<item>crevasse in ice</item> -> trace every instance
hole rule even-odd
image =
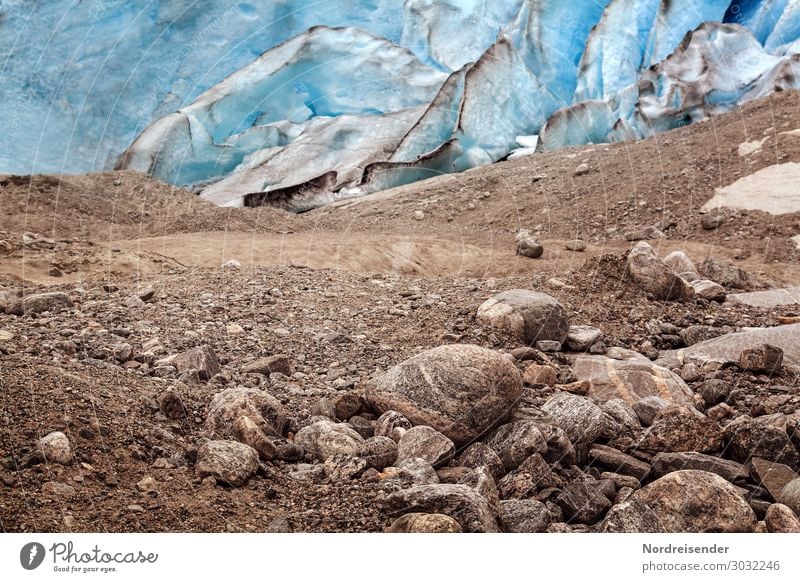
[[[800,0],[325,0],[254,0],[238,3],[219,0],[64,0],[34,3],[8,0],[0,5],[0,112],[5,124],[0,136],[0,173],[83,172],[119,167],[148,172],[166,181],[196,188],[209,200],[226,205],[271,204],[302,211],[335,200],[498,161],[518,150],[520,136],[539,136],[539,149],[634,139],[700,120],[776,90],[796,88],[800,82]]]

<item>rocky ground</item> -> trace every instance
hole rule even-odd
[[[222,209],[205,204],[189,193],[128,172],[76,177],[3,177],[0,185],[0,529],[15,531],[798,531],[800,448],[800,272],[795,238],[800,232],[800,212],[774,216],[760,211],[698,212],[718,188],[773,164],[800,162],[798,93],[785,93],[749,105],[741,111],[642,142],[542,154],[294,215],[271,209]]]

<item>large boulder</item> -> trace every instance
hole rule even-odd
[[[699,363],[714,362],[722,364],[739,364],[741,355],[747,349],[760,344],[767,344],[779,348],[783,351],[783,367],[800,370],[800,323],[760,329],[751,329],[737,333],[725,335],[695,344],[690,347],[678,350],[672,354],[682,363],[694,362]]]
[[[578,380],[589,382],[589,396],[597,401],[604,402],[619,398],[631,405],[648,396],[658,396],[671,403],[688,405],[692,403],[692,391],[680,377],[668,369],[655,365],[647,359],[632,356],[628,359],[616,359],[595,355],[579,355],[574,358],[573,370]]]
[[[533,345],[539,341],[554,341],[562,343],[566,340],[570,327],[566,310],[556,299],[546,294],[519,289],[504,292],[494,296],[481,305],[477,313],[477,319],[482,325],[509,333],[527,345]]]
[[[716,474],[694,470],[686,470],[670,473],[634,493],[625,501],[613,507],[607,515],[602,525],[602,531],[626,533],[752,533],[757,525],[756,516],[748,503],[734,486]]]
[[[295,436],[295,442],[323,462],[334,455],[343,455],[353,457],[361,455],[364,449],[364,440],[359,433],[347,424],[322,420],[301,429]]]
[[[401,413],[415,425],[425,425],[434,428],[449,438],[458,446],[463,446],[503,422],[514,413],[522,394],[522,383],[520,375],[513,363],[497,352],[470,345],[448,345],[426,351],[401,363],[367,383],[366,398],[370,405],[382,413],[392,410]]]
[[[549,399],[541,408],[553,421],[555,425],[562,429],[576,448],[585,451],[602,433],[606,425],[607,416],[603,413],[602,409],[589,399],[568,393],[562,392]]]
[[[709,279],[722,285],[729,288],[742,289],[746,290],[752,288],[752,280],[748,273],[727,260],[719,259],[712,257],[708,257],[700,266],[700,273]]]
[[[723,445],[722,427],[716,422],[701,414],[694,409],[682,406],[671,406],[662,410],[658,413],[651,426],[646,430],[637,443],[637,448],[644,451],[653,453],[662,452],[699,452],[703,453],[719,451]]]
[[[785,430],[762,421],[744,416],[738,418],[726,425],[723,434],[725,441],[725,453],[738,462],[745,463],[755,457],[787,465],[793,469],[798,469],[800,465],[800,455]]]
[[[651,245],[643,241],[636,244],[628,254],[627,265],[627,271],[634,283],[643,290],[659,300],[684,300],[692,297],[693,292],[690,286],[673,271],[660,259]]]
[[[504,531],[510,533],[541,533],[545,531],[550,522],[550,516],[547,508],[543,503],[530,499],[528,500],[505,500],[500,503],[500,522]]]
[[[399,491],[390,495],[387,501],[389,510],[404,514],[409,513],[428,513],[448,515],[456,520],[464,532],[473,533],[494,533],[499,531],[496,519],[487,500],[475,490],[467,485],[453,484],[440,484],[436,485],[422,485]]]
[[[545,453],[548,447],[547,443],[538,426],[534,421],[526,420],[520,420],[499,427],[485,442],[500,458],[506,471],[514,470],[533,453]]]
[[[275,397],[261,390],[250,388],[239,387],[227,389],[215,395],[210,406],[206,421],[206,427],[213,433],[222,437],[234,436],[234,427],[238,419],[242,417],[249,417],[264,434],[269,437],[280,437],[283,433],[287,421],[285,408]]]

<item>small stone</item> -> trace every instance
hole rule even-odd
[[[675,251],[666,256],[663,261],[673,272],[682,275],[685,273],[697,273],[697,268],[691,259],[684,253],[680,251]]]
[[[725,216],[723,212],[713,211],[706,214],[701,215],[701,225],[704,230],[714,230],[718,228],[725,223]]]
[[[234,259],[232,259],[222,264],[221,268],[228,270],[237,270],[241,269],[242,266],[240,262]]]
[[[766,489],[775,501],[779,499],[785,487],[792,481],[798,478],[798,474],[788,466],[758,458],[754,458],[750,460],[751,470],[751,474],[755,482]]]
[[[561,481],[541,455],[537,453],[532,455],[527,459],[515,470],[504,476],[498,483],[498,489],[501,499],[523,499],[531,497],[539,490],[560,485]]]
[[[586,163],[581,163],[575,168],[574,173],[575,176],[582,176],[588,174],[590,171],[590,166]]]
[[[213,477],[218,481],[236,487],[244,485],[258,471],[258,453],[251,447],[235,441],[208,441],[199,448],[195,468],[198,478]]]
[[[256,373],[268,376],[273,373],[280,373],[286,376],[292,376],[293,372],[293,368],[287,355],[278,354],[264,358],[260,358],[250,363],[243,366],[241,370],[242,374]]]
[[[430,427],[424,426],[418,426],[408,430],[401,438],[398,444],[398,458],[400,462],[414,458],[421,458],[436,468],[450,462],[455,452],[455,445],[449,438]]]
[[[722,429],[718,423],[685,406],[671,406],[660,411],[649,428],[644,433],[636,444],[638,449],[649,452],[711,452],[720,450],[723,444]]]
[[[462,529],[458,522],[454,519],[446,515],[439,514],[417,513],[409,513],[394,521],[386,531],[389,533],[434,533],[438,534],[449,533],[461,533]]]
[[[544,252],[544,246],[538,241],[531,237],[527,237],[518,241],[517,246],[517,254],[528,258],[537,259],[542,257]]]
[[[562,348],[562,343],[552,340],[540,340],[535,343],[536,349],[542,352],[547,353],[553,353],[560,352]]]
[[[132,295],[126,299],[124,303],[125,307],[129,309],[137,309],[141,308],[145,306],[145,302],[141,300],[137,295]]]
[[[145,493],[149,493],[157,490],[157,482],[151,476],[146,476],[136,483],[136,487],[138,491]]]
[[[180,374],[191,369],[197,370],[201,379],[205,381],[222,372],[220,365],[212,349],[208,346],[204,345],[170,357],[160,360],[155,363],[156,366],[173,366]]]
[[[37,448],[44,456],[46,462],[51,462],[66,465],[71,465],[74,459],[69,439],[63,432],[52,432],[47,435],[38,441]]]
[[[128,361],[132,358],[133,354],[133,349],[131,345],[126,343],[122,343],[114,345],[113,352],[114,358],[117,362],[122,364]]]
[[[285,516],[278,516],[272,520],[266,528],[265,533],[293,533],[294,530],[288,520]]]
[[[602,331],[595,327],[582,325],[571,326],[565,342],[565,346],[567,350],[575,352],[585,352],[594,344],[602,340],[603,336]]]
[[[742,463],[747,463],[751,458],[756,457],[770,461],[784,464],[794,469],[800,465],[800,455],[785,430],[769,424],[763,423],[743,415],[725,426],[724,433],[726,455]]]
[[[670,402],[658,396],[649,396],[639,400],[633,404],[632,408],[636,413],[642,425],[648,427],[651,425],[660,411],[670,406]]]
[[[261,390],[250,388],[229,388],[215,395],[210,405],[206,422],[206,427],[215,434],[226,438],[232,436],[232,430],[237,419],[243,416],[247,416],[254,421],[264,434],[270,437],[281,437],[287,422],[286,412],[282,404],[273,396]]]
[[[587,246],[584,241],[579,239],[575,239],[565,243],[565,248],[570,251],[577,252],[582,252],[586,250]]]
[[[700,271],[706,278],[726,287],[738,289],[748,289],[752,287],[752,283],[750,275],[729,261],[708,257],[700,266]]]
[[[385,479],[395,479],[400,481],[405,486],[439,484],[439,478],[434,468],[428,463],[422,459],[416,458],[401,462],[395,467],[388,467],[383,471],[382,476]]]
[[[711,379],[703,382],[697,389],[698,392],[706,403],[711,406],[716,405],[726,400],[730,394],[732,388],[730,383],[722,380],[715,379]]]
[[[63,276],[62,272],[59,268],[55,266],[51,266],[48,271],[48,276],[56,278],[59,278]]]
[[[606,417],[600,408],[593,402],[587,398],[567,393],[561,393],[551,397],[540,409],[549,415],[557,426],[565,432],[575,447],[586,449],[600,436],[604,429]]]
[[[70,485],[63,483],[54,481],[50,481],[43,484],[41,490],[42,494],[54,497],[61,497],[67,499],[71,499],[78,495],[75,488]]]
[[[359,414],[363,408],[363,401],[360,395],[353,392],[342,392],[335,395],[333,401],[336,418],[343,421]]]
[[[689,282],[688,283],[694,293],[695,298],[703,299],[720,303],[723,303],[727,297],[727,293],[724,287],[712,281],[705,279],[696,279]]]
[[[51,293],[46,293],[29,295],[25,296],[18,305],[10,305],[6,307],[6,312],[15,315],[25,315],[42,313],[46,312],[55,313],[72,307],[73,303],[65,293],[61,292],[53,292]]]
[[[188,413],[187,409],[181,398],[177,393],[170,389],[163,392],[159,397],[159,409],[169,420],[180,420],[186,417]]]
[[[550,516],[547,507],[541,502],[534,500],[505,500],[500,502],[500,513],[499,518],[502,529],[506,532],[511,533],[541,533],[546,531],[550,521]]]
[[[782,366],[784,353],[782,349],[769,344],[761,344],[742,350],[739,360],[739,367],[745,370],[757,373],[762,373],[770,375],[779,373]]]
[[[425,219],[425,214],[422,210],[418,210],[413,213],[413,219],[417,221],[421,221]]]
[[[523,375],[523,382],[528,385],[542,385],[553,386],[558,382],[557,370],[551,366],[543,365],[539,365],[534,363],[527,367]]]

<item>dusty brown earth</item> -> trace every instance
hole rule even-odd
[[[650,241],[661,255],[681,249],[698,263],[708,256],[730,259],[753,276],[753,290],[800,285],[799,251],[791,238],[800,234],[800,213],[773,216],[757,211],[731,211],[719,229],[703,230],[698,210],[720,187],[775,163],[800,162],[800,138],[787,132],[800,128],[800,93],[791,91],[752,103],[733,113],[636,143],[589,146],[534,156],[336,204],[299,216],[272,209],[226,209],[206,204],[191,193],[127,172],[82,176],[0,177],[0,291],[64,291],[75,305],[64,312],[23,316],[0,313],[0,528],[4,531],[260,531],[289,528],[298,531],[379,531],[395,519],[385,502],[393,487],[374,474],[349,481],[304,478],[295,462],[262,463],[259,474],[239,489],[210,484],[195,477],[193,463],[204,434],[204,420],[213,395],[231,385],[264,386],[284,404],[291,417],[288,439],[321,399],[359,388],[366,379],[424,349],[450,343],[472,343],[506,352],[521,346],[512,339],[482,328],[475,316],[478,306],[497,292],[517,288],[544,291],[565,304],[573,324],[593,325],[605,332],[605,343],[645,353],[669,347],[666,328],[704,324],[728,332],[747,327],[775,325],[799,316],[798,305],[768,309],[695,301],[683,303],[655,301],[631,284],[624,271],[625,232],[657,225],[667,236]],[[727,401],[738,414],[794,413],[800,403],[798,377],[788,371],[773,378],[728,370],[722,376],[736,388]],[[224,373],[209,382],[188,383],[157,369],[142,344],[158,338],[162,356],[208,344],[218,356]],[[57,429],[69,435],[77,460],[70,467],[36,461],[36,440]],[[244,363],[273,354],[287,354],[295,374],[270,380],[240,373]],[[545,246],[544,257],[534,260],[515,255],[515,234],[521,227],[533,231]],[[159,411],[158,398],[169,387],[179,393],[188,411],[184,419],[171,421]],[[554,390],[527,387],[525,400],[538,403]],[[125,342],[134,352],[127,364],[115,358],[114,349]],[[738,146],[766,138],[761,150],[742,157]],[[577,237],[589,243],[585,252],[566,251],[564,243]],[[136,484],[149,475],[157,482],[154,491],[141,492]],[[129,299],[144,288],[153,288],[153,297],[141,303]],[[53,494],[49,482],[68,484],[67,493]],[[775,410],[762,404],[786,393]],[[574,173],[581,163],[589,164],[588,175]],[[220,267],[234,258],[242,269]]]

